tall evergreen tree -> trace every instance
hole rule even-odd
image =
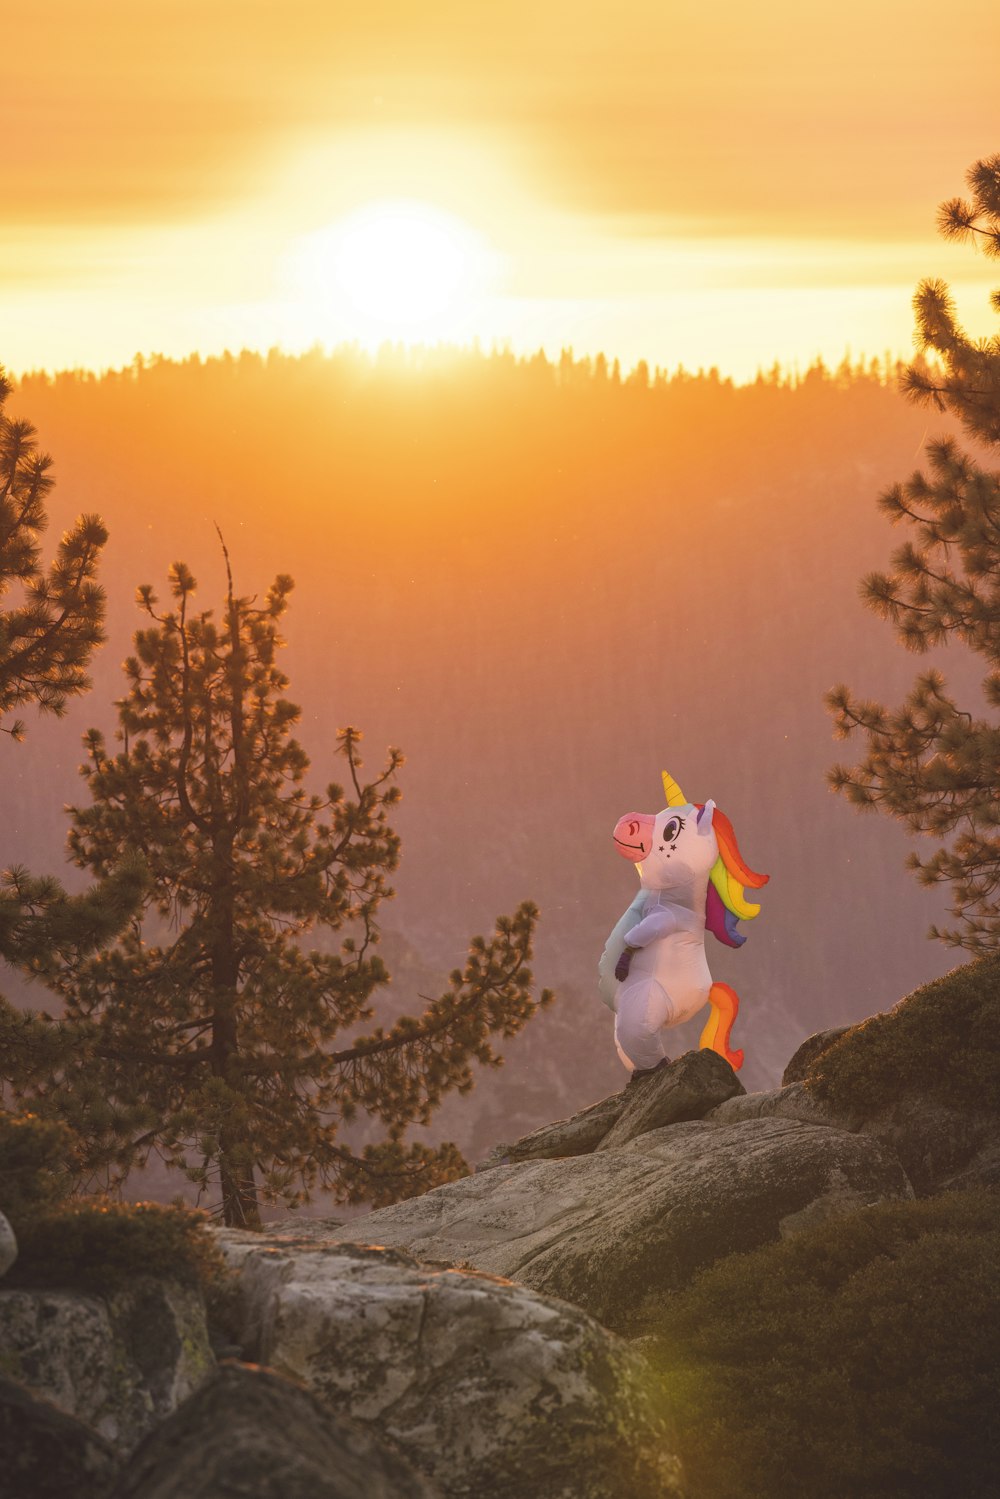
[[[961,329],[946,285],[934,278],[921,283],[914,298],[918,345],[923,355],[905,372],[904,389],[913,400],[955,413],[980,452],[963,452],[954,437],[937,438],[927,445],[928,470],[888,489],[878,501],[893,522],[907,525],[911,536],[893,555],[891,572],[867,575],[861,586],[865,604],[894,625],[900,642],[918,654],[956,639],[984,659],[983,690],[988,708],[1000,709],[1000,474],[982,461],[1000,447],[1000,336],[974,341]],[[828,776],[832,787],[861,809],[875,808],[901,820],[912,831],[948,840],[927,859],[912,853],[909,862],[923,885],[951,885],[951,913],[958,925],[930,933],[951,945],[982,953],[1000,945],[1000,721],[959,707],[937,669],[921,673],[898,709],[855,698],[846,686],[837,686],[827,698],[839,738],[858,732],[867,740],[865,757],[855,766],[835,765]],[[966,175],[972,198],[949,200],[939,208],[939,228],[949,238],[976,243],[986,255],[1000,259],[1000,154],[976,163]],[[1000,313],[999,290],[990,299]]]
[[[13,387],[0,367],[0,729],[15,740],[23,737],[24,722],[9,717],[12,711],[29,706],[61,716],[69,699],[90,687],[86,669],[93,652],[104,639],[105,595],[97,581],[97,567],[108,533],[97,515],[82,515],[62,538],[47,569],[43,568],[39,538],[48,525],[46,501],[54,485],[51,457],[39,450],[35,428],[28,421],[11,419],[3,412]],[[72,961],[113,937],[136,908],[143,884],[142,862],[130,855],[106,879],[81,896],[69,896],[55,879],[31,877],[22,867],[6,871],[0,879],[0,959],[38,975],[47,972],[55,960]],[[70,1041],[28,1014],[20,1015],[0,998],[0,1042],[7,1076],[16,1075],[21,1083],[49,1068],[54,1055]],[[12,589],[20,589],[19,602],[8,603]]]
[[[349,785],[310,795],[303,784],[310,760],[293,735],[300,711],[283,696],[288,683],[276,661],[292,580],[279,576],[261,603],[228,590],[221,617],[193,610],[195,581],[187,567],[176,563],[170,574],[172,606],[162,611],[150,587],[139,589],[139,602],[151,622],[135,636],[135,654],[124,664],[129,688],[118,706],[120,749],[112,755],[96,730],[87,735],[90,805],[74,809],[69,845],[78,864],[104,876],[131,849],[143,849],[153,874],[146,912],[114,946],[82,963],[65,964],[57,983],[81,1038],[80,1051],[34,1090],[39,1109],[57,1109],[87,1141],[91,1160],[122,1176],[153,1149],[202,1188],[218,1191],[226,1224],[259,1225],[259,1198],[295,1205],[318,1183],[345,1200],[389,1201],[458,1175],[466,1169],[455,1147],[403,1143],[408,1124],[426,1122],[446,1091],[472,1087],[471,1062],[498,1064],[492,1038],[514,1036],[549,996],[532,999],[529,963],[536,910],[529,902],[498,923],[491,940],[475,939],[465,966],[426,1011],[336,1049],[333,1038],[370,1017],[369,1000],[388,976],[376,952],[378,911],[400,848],[387,816],[399,793],[392,781],[402,757],[392,750],[381,774],[364,781],[357,731],[345,728],[338,737]],[[337,1138],[339,1125],[362,1110],[383,1122],[385,1138],[357,1155]],[[323,950],[306,950],[300,939],[314,927],[342,935]]]

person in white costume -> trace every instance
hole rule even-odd
[[[713,982],[704,946],[707,929],[729,946],[740,946],[745,939],[736,929],[737,918],[754,918],[761,908],[744,900],[743,884],[763,885],[769,877],[752,872],[743,861],[730,823],[710,799],[702,805],[688,802],[674,780],[663,772],[668,808],[655,815],[632,813],[618,820],[613,834],[616,850],[636,865],[641,889],[610,935],[599,966],[601,996],[615,1013],[615,1043],[621,1059],[637,1078],[668,1062],[664,1032],[691,1019],[706,1003],[712,1008],[699,1044],[720,1052],[736,1069],[742,1065],[743,1052],[729,1047],[729,1038],[740,1000],[727,984]]]

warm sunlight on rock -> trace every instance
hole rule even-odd
[[[322,333],[359,338],[445,337],[453,334],[464,319],[475,312],[490,282],[494,257],[482,236],[460,219],[421,201],[401,199],[373,202],[300,241],[294,256],[294,277],[301,293],[315,306]]]

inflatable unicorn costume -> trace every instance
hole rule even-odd
[[[705,952],[705,930],[730,947],[740,947],[746,939],[737,929],[738,920],[756,917],[761,907],[744,900],[744,887],[762,888],[769,876],[751,871],[742,859],[731,823],[712,803],[690,804],[671,777],[662,772],[668,807],[656,815],[630,814],[620,819],[614,831],[615,848],[636,866],[642,888],[609,937],[599,966],[601,998],[616,1013],[615,1040],[621,1060],[636,1073],[652,1070],[666,1059],[662,1032],[690,1020],[706,1003],[711,1009],[699,1045],[717,1051],[737,1070],[743,1063],[743,1051],[730,1049],[729,1040],[740,1002],[732,987],[712,980]]]

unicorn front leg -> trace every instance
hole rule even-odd
[[[629,974],[632,958],[635,952],[684,928],[676,913],[668,908],[660,907],[655,909],[627,931],[624,937],[625,946],[615,966],[615,978],[624,983]]]
[[[654,942],[686,928],[675,910],[665,906],[659,906],[649,913],[625,934],[626,945],[634,950],[645,947]]]

